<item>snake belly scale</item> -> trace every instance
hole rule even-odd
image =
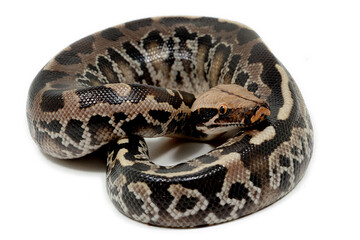
[[[107,144],[109,148],[107,164],[107,186],[109,195],[118,210],[132,219],[153,225],[169,227],[194,227],[222,223],[253,213],[275,202],[292,190],[304,175],[312,154],[313,134],[310,118],[299,89],[287,70],[274,56],[256,33],[246,26],[234,22],[206,17],[161,17],[143,19],[112,27],[84,38],[67,47],[46,64],[33,81],[29,91],[27,106],[27,116],[31,135],[43,152],[58,158],[78,158],[94,151]],[[150,161],[144,137],[171,136],[183,136],[197,139],[206,138],[205,134],[191,124],[194,120],[188,113],[193,112],[203,114],[201,109],[192,110],[192,106],[200,94],[214,87],[227,84],[240,85],[258,99],[266,103],[271,111],[262,110],[267,116],[261,116],[261,122],[239,130],[223,144],[203,155],[174,166],[159,166]],[[227,109],[222,106],[215,116],[224,115]],[[217,122],[213,117],[202,117],[207,121]],[[212,98],[217,98],[216,91]]]

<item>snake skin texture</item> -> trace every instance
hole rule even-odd
[[[120,212],[134,220],[153,225],[169,227],[194,227],[222,223],[253,213],[277,201],[293,189],[303,176],[311,158],[313,145],[313,132],[309,115],[298,87],[286,69],[274,56],[256,33],[246,26],[234,22],[206,17],[164,17],[142,19],[106,29],[77,41],[62,51],[46,64],[33,81],[29,91],[27,106],[27,116],[31,135],[44,153],[59,158],[78,158],[94,151],[107,144],[109,148],[106,173],[108,193],[113,203]],[[179,136],[201,139],[207,136],[191,125],[191,107],[198,95],[219,84],[236,84],[244,87],[258,98],[268,103],[271,113],[265,120],[254,126],[242,129],[220,146],[203,155],[174,166],[159,166],[150,161],[144,137]]]

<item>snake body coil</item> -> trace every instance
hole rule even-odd
[[[165,17],[138,20],[107,29],[79,40],[62,51],[41,70],[32,83],[28,97],[27,114],[31,135],[44,152],[58,158],[75,158],[83,156],[106,144],[110,146],[107,167],[107,182],[108,192],[115,206],[125,215],[138,221],[160,226],[177,227],[190,227],[215,224],[232,220],[257,211],[276,201],[293,189],[303,176],[312,155],[313,135],[310,119],[300,92],[292,78],[284,67],[273,55],[254,31],[241,24],[212,18]],[[202,120],[214,123],[219,120],[200,109],[191,110],[198,95],[221,84],[234,84],[241,85],[269,106],[271,113],[265,109],[266,119],[254,126],[241,130],[223,144],[208,153],[181,164],[169,167],[159,166],[149,161],[146,143],[143,138],[167,135],[206,138],[205,134],[192,125],[192,112],[202,115]],[[230,111],[221,106],[219,112],[212,112],[218,117]],[[235,96],[236,91],[218,91]],[[245,121],[251,122],[255,119],[244,116]]]

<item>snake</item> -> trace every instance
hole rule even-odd
[[[189,17],[176,16],[146,18],[111,27],[81,39],[61,51],[42,68],[31,84],[28,95],[26,113],[31,136],[45,154],[56,158],[71,159],[82,157],[99,149],[107,148],[106,181],[107,192],[115,207],[124,215],[136,221],[156,226],[175,228],[190,228],[224,223],[256,212],[279,200],[293,189],[305,174],[313,151],[313,130],[309,114],[300,91],[292,77],[283,65],[271,52],[256,32],[245,25],[232,21],[208,17]],[[209,141],[223,135],[226,139],[207,153],[184,162],[169,166],[162,166],[151,160],[144,137],[185,137],[193,141]]]

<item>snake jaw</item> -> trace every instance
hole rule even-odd
[[[225,133],[236,129],[240,129],[241,128],[240,124],[236,123],[237,124],[228,123],[230,124],[217,124],[215,123],[210,125],[206,124],[200,124],[196,126],[196,129],[204,134],[206,134],[206,138],[205,136],[204,140],[211,140]]]

